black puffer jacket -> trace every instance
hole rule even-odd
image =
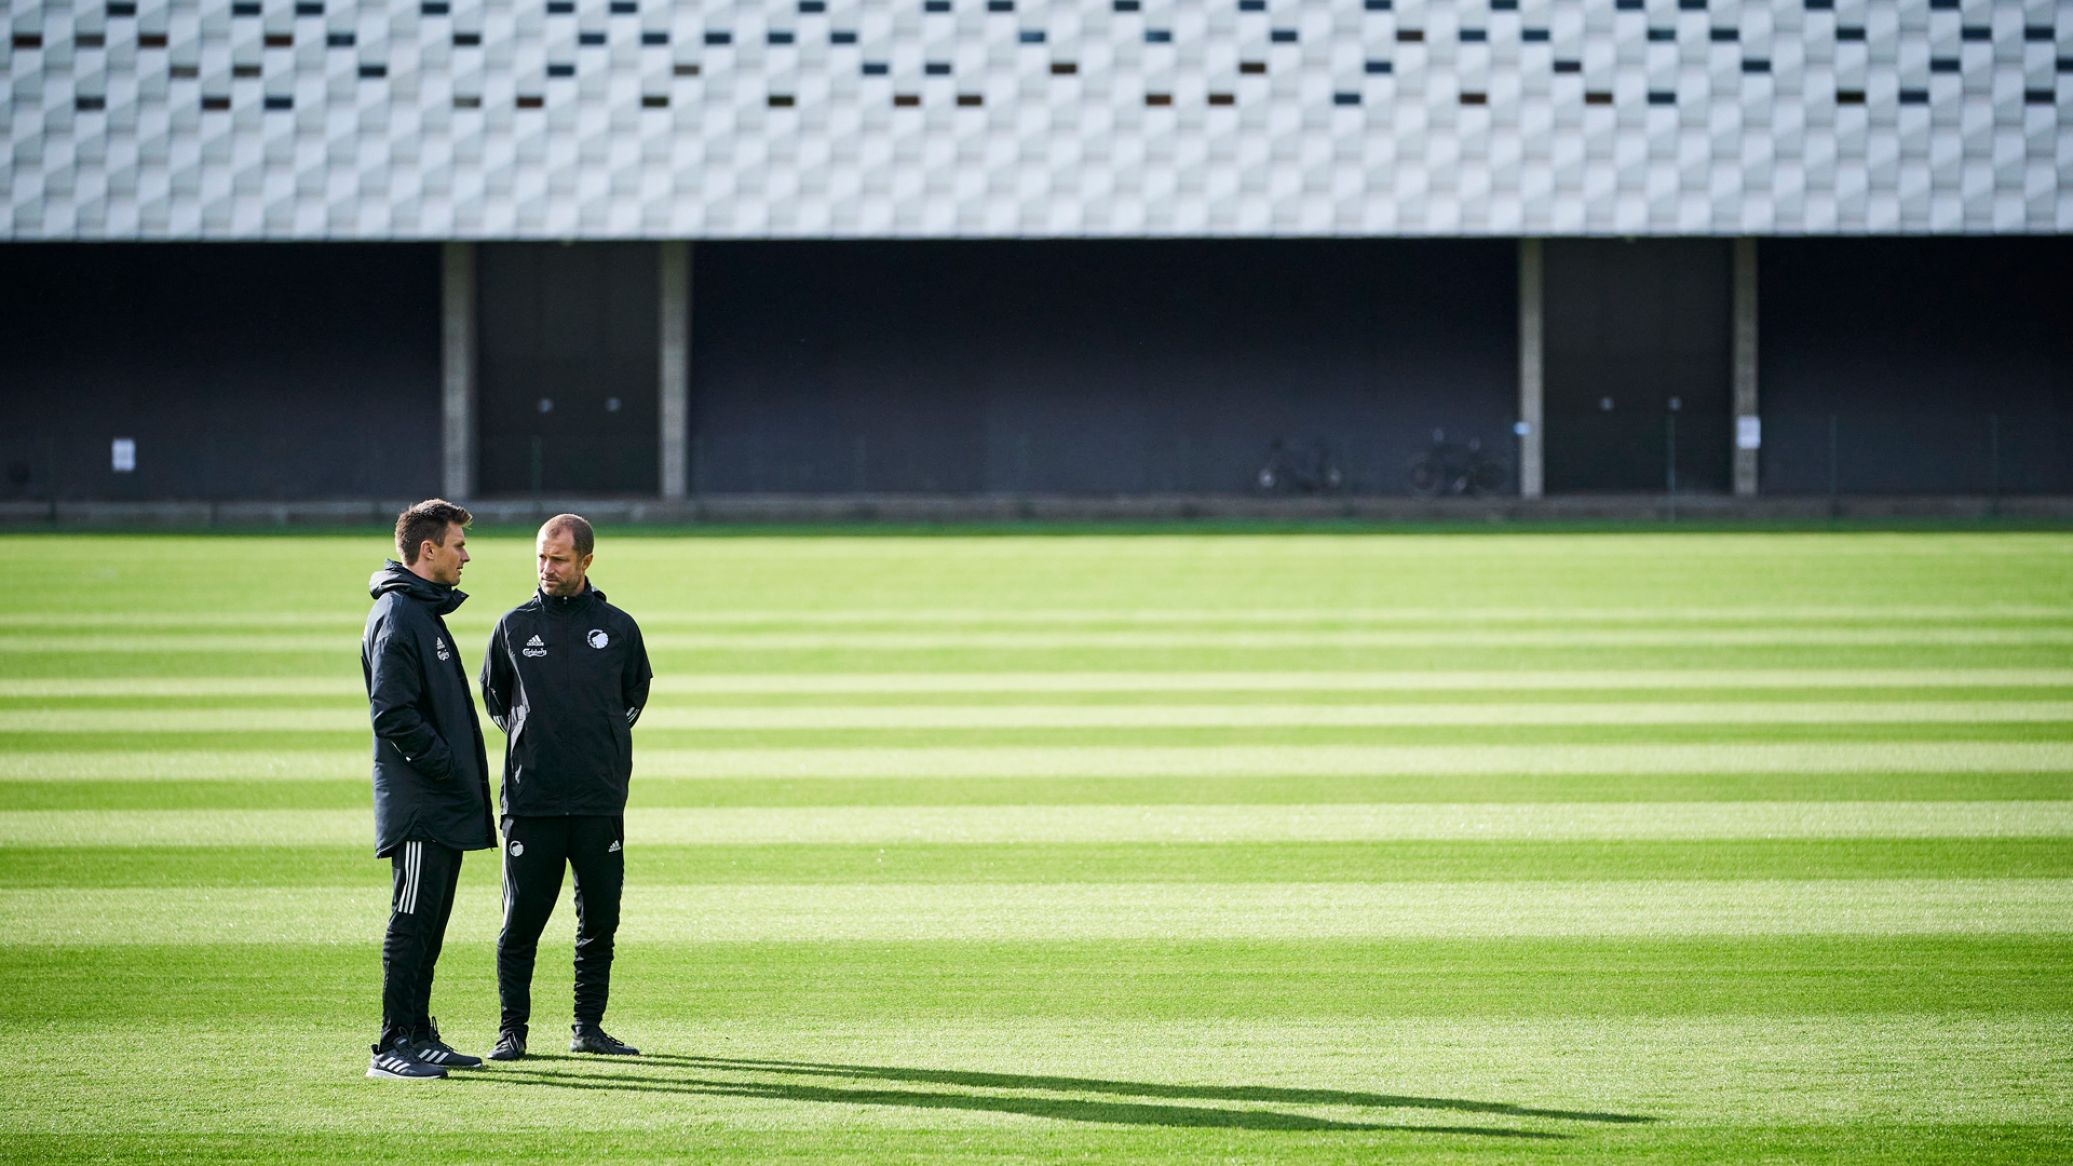
[[[432,841],[459,850],[484,849],[495,845],[483,740],[461,657],[441,617],[457,608],[467,596],[451,586],[426,581],[392,560],[369,580],[374,603],[365,626],[361,654],[373,728],[373,791],[377,856],[384,856],[406,840]]]
[[[501,809],[506,816],[617,815],[624,812],[632,767],[631,729],[647,700],[652,672],[640,630],[631,616],[605,601],[604,593],[590,586],[576,596],[556,597],[539,593],[498,620],[487,649],[481,678],[485,711],[507,733]]]

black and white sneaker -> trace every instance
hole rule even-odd
[[[444,1068],[418,1060],[406,1046],[400,1042],[386,1049],[378,1045],[371,1046],[372,1055],[366,1074],[367,1078],[414,1081],[444,1078],[447,1074]]]
[[[524,1035],[511,1031],[505,1031],[500,1034],[495,1048],[490,1052],[488,1059],[494,1061],[515,1061],[523,1058],[526,1052]]]
[[[481,1058],[459,1052],[446,1045],[440,1037],[435,1018],[431,1018],[424,1029],[413,1035],[409,1043],[412,1054],[425,1063],[445,1068],[478,1068],[483,1063]]]
[[[573,1026],[573,1033],[569,1048],[571,1052],[626,1056],[638,1055],[639,1050],[623,1043],[606,1033],[600,1025],[579,1023]]]

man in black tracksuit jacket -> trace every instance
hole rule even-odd
[[[639,627],[586,580],[595,540],[591,525],[576,515],[557,515],[538,533],[538,592],[498,621],[486,651],[481,680],[485,709],[507,736],[502,788],[505,916],[497,948],[502,1031],[491,1059],[514,1060],[524,1056],[537,942],[559,895],[564,863],[574,870],[578,935],[574,955],[574,1030],[570,1051],[628,1055],[637,1051],[602,1030],[624,877],[623,818],[631,770],[631,729],[646,701],[652,675]]]
[[[365,624],[361,656],[373,730],[373,796],[377,855],[392,862],[392,911],[383,945],[383,1022],[368,1077],[410,1080],[444,1076],[445,1067],[473,1067],[481,1060],[455,1052],[441,1040],[428,1009],[431,987],[456,889],[462,852],[494,846],[484,746],[461,657],[443,619],[467,598],[455,587],[467,558],[463,528],[471,517],[465,509],[435,498],[406,510],[397,522],[397,545],[404,562],[389,561],[368,582],[374,602]]]

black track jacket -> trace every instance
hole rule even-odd
[[[500,618],[487,647],[481,678],[485,710],[507,735],[501,795],[502,813],[507,816],[619,815],[626,805],[631,768],[631,728],[645,704],[653,675],[638,626],[629,615],[606,602],[603,593],[588,584],[583,592],[567,598],[538,593]]]
[[[365,624],[361,655],[373,729],[373,792],[377,856],[385,856],[406,840],[432,841],[457,850],[485,849],[496,844],[486,777],[486,754],[465,671],[442,617],[457,608],[467,596],[454,588],[422,579],[391,560],[370,578],[369,589],[375,601]]]

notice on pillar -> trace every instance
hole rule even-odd
[[[1756,416],[1741,416],[1736,419],[1736,449],[1741,450],[1758,450],[1761,445],[1761,429],[1760,418]]]

